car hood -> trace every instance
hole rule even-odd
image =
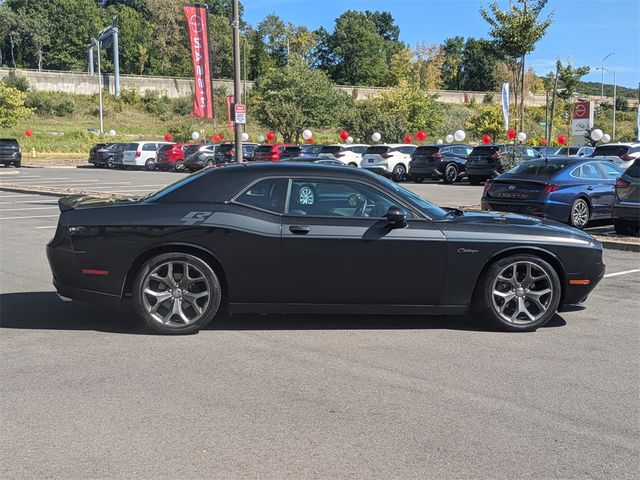
[[[585,232],[556,221],[529,216],[509,213],[465,211],[463,215],[447,218],[441,222],[441,227],[445,234],[451,233],[454,237],[463,232],[474,237],[489,239],[516,237],[530,237],[531,244],[542,241],[559,242],[573,244],[584,244],[595,245],[599,243],[592,236]]]
[[[61,212],[83,208],[93,208],[137,203],[143,197],[137,196],[113,196],[104,198],[85,195],[72,195],[59,199],[58,204]]]

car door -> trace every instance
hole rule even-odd
[[[607,194],[612,187],[607,182],[601,170],[598,166],[596,162],[588,162],[581,165],[578,169],[574,170],[579,172],[579,177],[582,181],[584,185],[584,191],[589,197],[592,209],[591,216],[592,219],[605,218],[610,217],[611,206],[613,199]],[[577,176],[573,172],[572,176]]]
[[[418,305],[432,305],[437,303],[441,293],[446,254],[444,235],[431,221],[421,218],[392,196],[371,185],[358,181],[322,178],[292,178],[282,228],[282,244],[286,294],[288,303],[371,305],[379,304]],[[384,216],[390,206],[401,206],[408,214],[408,227],[392,229]]]

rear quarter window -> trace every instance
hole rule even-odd
[[[156,151],[157,147],[155,143],[145,143],[142,148],[143,151]]]

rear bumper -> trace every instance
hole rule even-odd
[[[53,284],[59,296],[78,301],[93,304],[117,308],[121,306],[122,303],[120,295],[115,295],[76,288],[61,284],[54,277]]]
[[[629,221],[630,222],[640,223],[640,204],[630,203],[614,203],[612,210],[612,215],[613,219]]]
[[[388,177],[390,177],[392,172],[389,171],[386,167],[380,166],[365,166],[361,167],[372,172],[375,173]]]
[[[474,177],[492,178],[498,175],[500,173],[493,167],[477,167],[471,166],[467,164],[466,169],[467,176],[472,177],[476,176]]]
[[[571,205],[556,203],[530,202],[519,202],[511,200],[498,200],[484,197],[481,201],[481,209],[488,210],[529,215],[556,220],[556,221],[565,222],[569,219]]]
[[[433,176],[437,177],[443,174],[437,170],[437,166],[433,165],[421,165],[419,166],[410,166],[409,171],[409,176],[433,177]]]

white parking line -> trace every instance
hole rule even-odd
[[[29,201],[24,201],[4,202],[0,202],[1,203],[23,204],[46,203],[57,204],[59,200],[31,200]]]
[[[4,217],[0,217],[0,220],[9,220],[26,219],[41,218],[45,218],[58,217],[59,215],[57,214],[55,215],[42,215],[32,216]]]
[[[618,272],[606,274],[605,273],[604,278],[607,278],[619,276],[628,274],[640,272],[640,269],[633,269],[631,270],[630,270]]]
[[[52,225],[54,226],[40,226],[34,227],[37,229],[46,229],[57,228],[57,225]]]
[[[25,197],[29,197],[42,196],[44,195],[38,194],[14,194],[12,195],[0,195],[0,198],[10,198]]]
[[[58,207],[57,205],[53,205],[51,206],[34,207],[22,208],[1,209],[0,208],[0,212],[5,212],[18,211],[22,212],[23,211],[35,210],[48,209],[57,209]]]

